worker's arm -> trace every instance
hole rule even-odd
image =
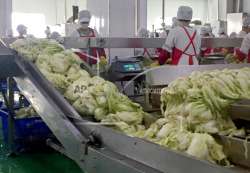
[[[175,44],[175,36],[176,34],[174,30],[172,30],[170,31],[165,43],[162,48],[158,48],[157,50],[158,54],[158,60],[160,65],[166,64],[167,61],[171,58],[171,54]]]
[[[164,49],[162,48],[157,48],[158,59],[159,65],[167,64],[166,63],[169,58],[170,60],[170,53]]]
[[[235,51],[237,58],[241,61],[242,61],[247,58],[248,53],[249,55],[250,45],[250,34],[248,34],[244,39],[243,41],[240,49],[236,49],[236,53]]]
[[[98,54],[100,59],[101,59],[105,58],[106,60],[106,56],[105,49],[103,48],[97,48]],[[93,28],[94,32],[96,38],[100,37],[99,33],[94,29]]]

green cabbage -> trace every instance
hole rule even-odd
[[[221,163],[227,160],[222,148],[211,136],[205,133],[228,133],[228,131],[236,133],[234,124],[227,115],[225,110],[230,103],[240,98],[250,98],[249,88],[250,78],[249,69],[244,69],[240,71],[236,70],[232,72],[228,70],[223,71],[222,75],[220,71],[206,72],[196,72],[187,78],[181,78],[171,83],[168,88],[163,88],[161,97],[162,103],[161,108],[165,118],[159,119],[148,128],[143,125],[146,116],[149,116],[142,109],[140,105],[131,101],[128,97],[120,93],[114,84],[96,76],[92,77],[84,70],[80,66],[82,62],[72,51],[66,50],[56,42],[44,39],[33,39],[18,40],[10,46],[19,53],[34,63],[45,77],[51,82],[82,116],[89,116],[94,118],[102,124],[110,127],[129,136],[142,138],[171,149],[181,151],[194,156],[200,159],[204,159],[216,163]],[[225,90],[215,88],[225,86]],[[240,130],[237,134],[243,134]],[[240,75],[241,79],[237,79]]]
[[[237,130],[234,124],[228,115],[228,109],[231,104],[241,99],[250,99],[250,68],[243,68],[241,69],[232,69],[234,70],[225,69],[221,71],[218,70],[201,72],[194,72],[188,77],[184,78],[180,78],[173,82],[166,88],[162,90],[161,100],[162,102],[161,109],[165,117],[183,116],[189,122],[189,130],[193,132],[208,133],[216,134],[217,133],[229,134],[236,130]]]

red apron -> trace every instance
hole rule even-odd
[[[242,52],[241,52],[239,48],[237,48],[235,52],[236,55],[238,59],[242,62],[247,58],[247,63],[250,63],[250,50],[248,54],[249,55],[247,55]]]
[[[146,57],[144,56],[152,57],[152,54],[151,56],[149,52],[145,47],[144,49],[143,56]]]
[[[189,43],[186,46],[184,50],[181,50],[175,47],[174,49],[173,47],[172,58],[172,64],[174,65],[178,65],[182,56],[183,55],[187,55],[189,58],[189,63],[187,64],[192,65],[194,64],[193,59],[193,58],[198,56],[197,55],[196,49],[194,44],[194,40],[196,36],[197,32],[195,31],[192,36],[189,33],[185,27],[183,27],[184,30],[189,39]],[[194,51],[194,54],[191,54],[187,53],[187,49],[188,50],[190,46],[192,46]]]
[[[97,57],[101,57],[102,56],[106,57],[104,49],[97,50],[99,49],[95,48],[90,48],[89,51],[90,49],[89,53],[90,55],[97,58]],[[84,61],[89,63],[90,64],[96,64],[97,62],[98,61],[87,57],[83,54],[80,52],[76,52],[77,55]],[[84,36],[80,35],[81,39],[82,38],[85,38],[96,37],[93,29],[89,28],[91,32],[92,33],[88,36]],[[78,33],[80,34],[80,32]]]
[[[213,49],[211,48],[206,48],[205,50],[201,50],[201,56],[204,57],[209,56],[212,52],[213,54]]]

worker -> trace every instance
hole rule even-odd
[[[210,35],[210,31],[209,27],[205,26],[203,26],[202,28],[201,26],[200,32],[200,36],[203,38],[207,38],[211,37]],[[206,57],[212,54],[213,53],[213,49],[211,48],[203,47],[205,48],[201,48],[201,57]]]
[[[196,30],[189,26],[192,19],[193,13],[193,11],[191,7],[185,6],[180,6],[177,13],[178,26],[174,28],[170,31],[165,43],[161,52],[159,52],[159,63],[160,65],[164,64],[170,60],[172,65],[191,65],[198,64],[198,62],[197,58],[200,52],[201,43],[201,39],[199,35]]]
[[[146,28],[140,27],[142,28],[139,28],[137,35],[139,38],[148,38],[149,36],[149,32]]]
[[[21,24],[17,26],[17,31],[19,35],[18,36],[19,40],[20,39],[27,37],[27,27],[25,25]]]
[[[237,38],[237,33],[236,32],[232,32],[229,37],[230,38]]]
[[[98,37],[98,35],[97,31],[89,27],[90,22],[91,18],[91,13],[87,10],[83,10],[79,12],[79,19],[78,21],[80,25],[80,27],[71,34],[71,37],[74,37],[79,38],[77,37],[85,38],[94,37]],[[95,64],[98,62],[94,59],[91,59],[84,54],[88,54],[92,56],[93,57],[99,58],[100,62],[104,64],[106,63],[106,57],[105,50],[100,48],[92,48],[90,49],[82,49],[76,52],[77,55],[83,60],[87,62],[91,65]]]
[[[200,36],[203,37],[210,37],[210,34],[207,27],[205,26],[204,26],[200,28]]]
[[[219,38],[228,38],[228,36],[226,32],[224,27],[220,27],[222,28],[219,28],[218,35]]]
[[[250,16],[246,17],[243,21],[242,29],[238,35],[239,38],[244,38],[249,32],[250,34]]]
[[[241,43],[241,48],[236,49],[235,54],[236,59],[237,59],[241,62],[245,62],[250,63],[250,33],[248,33],[244,38],[242,44]]]
[[[50,34],[50,39],[55,40],[59,43],[63,43],[63,39],[62,36],[57,32],[55,31]]]
[[[214,33],[213,35],[213,30],[211,26],[212,25],[207,25],[206,27],[210,37],[215,37]]]
[[[46,37],[47,38],[49,39],[51,35],[51,31],[49,26],[47,26],[45,32],[44,30]]]
[[[218,38],[228,38],[228,36],[226,32],[224,27],[220,27],[222,28],[219,28],[218,33]],[[215,54],[226,54],[227,50],[227,48],[217,47],[219,48],[214,48],[214,50],[213,50]]]
[[[178,21],[176,17],[173,17],[172,20],[172,24],[171,28],[174,28],[178,26]]]
[[[148,51],[151,49],[143,48],[145,49],[135,49],[135,55],[137,56],[141,56],[149,58],[153,57],[153,53]],[[137,35],[137,37],[142,38],[149,38],[149,31],[145,28],[141,27],[143,28],[139,28]]]
[[[224,56],[227,56],[229,54],[233,54],[235,50],[235,48],[233,47],[230,47],[226,48],[222,48],[221,51]],[[237,38],[237,33],[236,32],[232,32],[229,37],[229,38],[234,39],[232,38]]]

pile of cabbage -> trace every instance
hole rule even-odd
[[[229,69],[200,72],[194,72],[188,77],[180,78],[171,83],[168,87],[163,89],[161,95],[162,106],[161,107],[163,113],[166,118],[173,118],[181,115],[188,125],[188,129],[193,132],[215,134],[229,135],[233,133],[244,136],[244,130],[237,130],[228,113],[229,106],[239,100],[244,99],[250,99],[250,68],[243,68],[241,69],[235,69],[229,70]]]
[[[167,148],[178,151],[183,152],[196,157],[196,158],[210,161],[210,162],[226,166],[230,165],[225,154],[224,154],[222,146],[218,144],[212,136],[206,133],[199,133],[191,132],[188,125],[187,121],[181,116],[177,116],[173,118],[163,118],[159,119],[149,127],[144,134],[143,138],[144,138]]]
[[[82,60],[70,50],[65,50],[63,46],[52,40],[28,38],[29,39],[22,39],[18,40],[11,45],[11,48],[15,49],[19,54],[31,61],[37,66],[42,73],[64,96],[82,116],[87,116],[94,117],[97,121],[101,121],[105,124],[111,124],[115,126],[119,129],[125,129],[124,126],[129,126],[136,129],[138,128],[135,126],[142,124],[144,113],[141,106],[133,102],[126,96],[120,93],[117,88],[113,83],[104,80],[104,79],[97,76],[92,77],[84,70],[81,67]]]
[[[93,117],[102,124],[107,126],[133,137],[137,137],[145,139],[171,149],[187,153],[200,159],[204,159],[214,163],[225,164],[227,160],[222,148],[209,134],[197,132],[212,132],[205,130],[190,131],[190,127],[189,119],[181,115],[187,115],[181,111],[183,106],[187,104],[186,97],[187,95],[186,88],[191,87],[189,82],[185,82],[181,80],[172,83],[169,88],[164,89],[162,98],[163,102],[163,108],[166,117],[158,120],[148,128],[143,125],[144,119],[147,115],[143,110],[141,106],[133,102],[126,96],[120,93],[115,85],[97,76],[92,77],[84,70],[80,66],[82,62],[72,51],[66,50],[60,45],[54,41],[43,39],[27,39],[23,40],[18,40],[10,46],[20,54],[34,63],[48,80],[55,86],[82,116],[86,116]],[[194,116],[198,117],[198,122],[202,117],[197,116],[202,111],[203,116],[214,116],[209,114],[209,110],[199,106],[197,106],[198,109]],[[200,90],[189,90],[190,95],[188,98],[194,100],[201,97]],[[235,128],[231,122],[230,128]],[[214,122],[206,121],[211,123],[213,128]],[[205,129],[201,125],[199,129]],[[190,104],[189,108],[193,108]],[[174,107],[178,108],[175,111]],[[189,117],[194,119],[196,117]]]

